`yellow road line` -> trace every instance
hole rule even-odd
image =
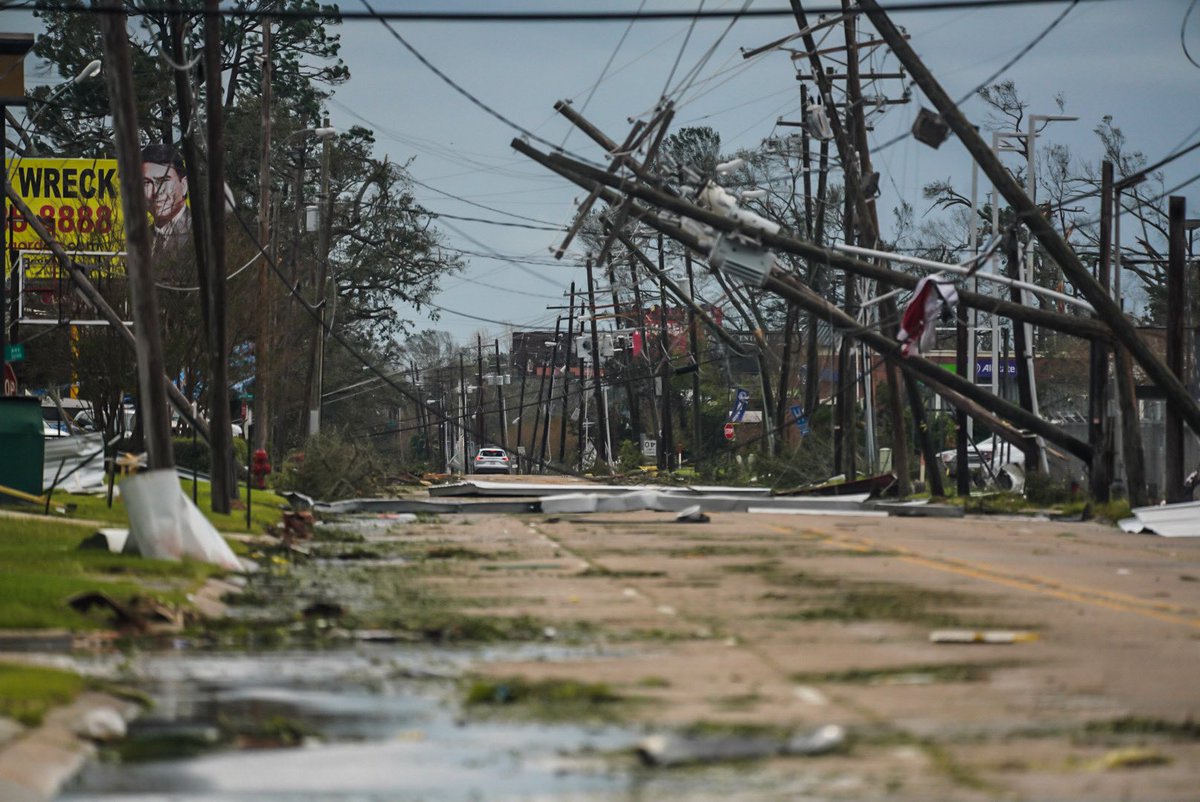
[[[1157,602],[1149,602],[1123,594],[1069,585],[1041,577],[1016,575],[988,566],[944,558],[926,557],[905,548],[873,541],[867,538],[849,538],[823,533],[814,533],[823,539],[851,549],[860,551],[883,550],[895,553],[898,559],[925,567],[991,582],[1064,600],[1132,613],[1167,622],[1200,629],[1200,619],[1191,614],[1188,608]],[[795,531],[772,524],[777,531]]]

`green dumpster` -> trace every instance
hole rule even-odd
[[[9,488],[33,495],[41,495],[43,488],[44,438],[44,427],[40,402],[38,398],[16,397],[0,397],[0,493]]]

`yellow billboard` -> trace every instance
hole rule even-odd
[[[108,159],[19,158],[8,160],[8,178],[11,185],[45,227],[68,252],[79,255],[80,261],[112,263],[112,258],[100,258],[101,254],[113,255],[125,249],[117,160]],[[22,253],[26,279],[53,279],[57,277],[55,260],[48,258],[49,249],[22,214],[10,202],[7,237],[12,249]]]

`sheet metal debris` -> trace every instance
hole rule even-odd
[[[102,432],[59,437],[46,438],[44,446],[45,452],[43,467],[43,489],[50,488],[58,477],[57,490],[75,493],[103,492],[106,487],[104,459],[104,442]]]
[[[596,483],[592,484],[571,482],[516,482],[472,480],[429,487],[431,497],[466,496],[519,497],[540,497],[561,495],[569,493],[591,493],[605,495],[618,495],[636,491],[669,492],[679,494],[716,494],[726,496],[766,497],[772,493],[768,488],[711,486],[699,485],[667,489],[660,485],[617,485]]]
[[[1132,517],[1120,521],[1119,526],[1125,532],[1135,534],[1144,532],[1165,537],[1200,537],[1200,501],[1180,503],[1136,508],[1132,510]]]
[[[798,510],[819,510],[829,514],[851,514],[861,512],[868,495],[829,497],[794,498],[741,496],[718,494],[699,494],[657,490],[637,490],[617,495],[582,492],[541,498],[541,512],[548,514],[572,514],[598,512],[626,512],[646,510],[677,513],[691,507],[698,507],[705,512],[744,512],[759,508],[771,511]]]
[[[786,737],[769,734],[708,734],[702,735],[680,734],[660,734],[647,737],[635,748],[639,757],[646,766],[666,767],[756,759],[777,756],[819,755],[834,751],[843,746],[846,740],[846,731],[842,726],[830,724],[808,733],[797,734]]]

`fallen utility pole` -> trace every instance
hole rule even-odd
[[[975,386],[972,382],[947,372],[920,357],[912,357],[902,361],[902,365],[919,374],[927,383],[949,388],[981,405],[986,409],[1027,429],[1058,445],[1086,462],[1091,461],[1091,450],[1086,443],[1066,434],[1043,419]],[[520,140],[513,140],[512,147],[588,190],[612,177],[604,173],[557,155],[543,154]],[[663,206],[672,207],[680,213],[724,231],[739,228],[733,221],[662,193],[656,193],[644,186],[627,184],[620,187],[632,195],[649,194],[654,198],[665,198]],[[704,251],[697,239],[678,226],[663,221],[646,209],[637,212],[642,221],[700,253]],[[898,358],[899,344],[893,339],[870,332],[862,332],[862,339],[868,346],[890,358]],[[832,320],[835,314],[849,320],[843,311],[813,293],[812,298],[804,297],[804,307]],[[766,240],[779,239],[766,232],[755,229],[744,233]],[[602,193],[607,204],[623,203],[624,199],[615,193]],[[857,336],[859,327],[856,322],[849,329],[852,336]],[[813,297],[820,303],[814,306]]]
[[[164,371],[159,312],[154,281],[146,200],[143,192],[128,191],[120,193],[125,222],[128,285],[135,331],[136,364],[149,470],[171,469],[175,466],[166,391],[160,378]],[[101,0],[100,24],[104,45],[106,83],[109,91],[119,175],[123,187],[132,188],[141,186],[141,153],[138,137],[138,124],[126,16],[116,0]]]
[[[1074,251],[1046,219],[926,67],[875,0],[861,0],[860,5],[918,86],[935,107],[1017,215],[1041,243],[1048,256],[1058,264],[1066,276],[1092,305],[1098,316],[1162,392],[1192,430],[1200,434],[1200,407],[1179,378],[1155,355],[1114,300],[1088,271]]]
[[[960,397],[967,399],[990,413],[1044,438],[1085,462],[1091,462],[1091,450],[1087,443],[1069,435],[1040,417],[978,387],[972,382],[948,371],[920,356],[901,357],[898,342],[879,333],[865,329],[838,307],[813,292],[795,277],[776,270],[772,272],[764,288],[798,304],[807,311],[814,312],[846,335],[859,340],[906,371],[915,374],[928,384],[953,391],[942,395],[953,403]],[[645,208],[637,212],[647,225],[697,251],[701,248],[698,240],[679,226],[665,221]],[[580,186],[588,188],[591,182],[577,176]],[[614,199],[607,192],[603,197],[608,202]]]
[[[137,353],[137,343],[134,335],[87,277],[86,272],[65,250],[62,246],[48,231],[10,184],[7,175],[3,176],[5,194],[31,227],[56,257],[61,266],[66,268],[71,280],[84,300],[98,312],[109,324],[120,340]],[[162,378],[167,398],[176,411],[207,443],[211,439],[207,422],[198,415],[193,414],[191,403],[164,372]]]
[[[728,217],[699,207],[689,201],[643,183],[636,183],[557,153],[543,154],[519,139],[514,139],[510,145],[519,152],[555,171],[602,184],[673,213],[689,217],[720,232],[740,234],[765,246],[813,260],[830,268],[847,271],[902,289],[913,290],[920,280],[918,276],[902,273],[782,234],[776,234],[757,228],[748,228]],[[1112,331],[1101,321],[1021,305],[995,297],[960,289],[958,293],[961,304],[984,311],[1083,338],[1111,341]]]

